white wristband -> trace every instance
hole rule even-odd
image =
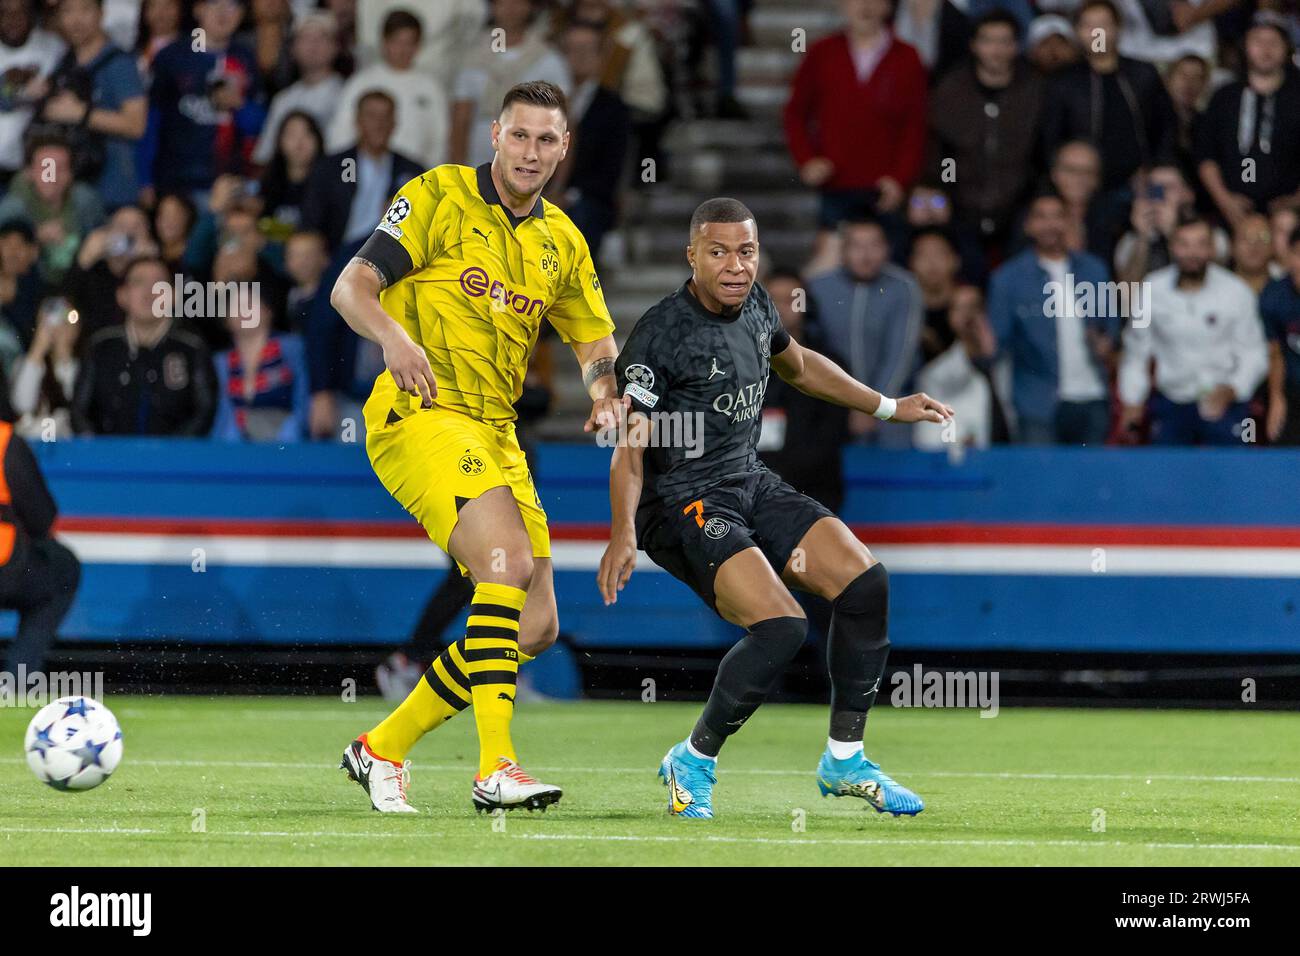
[[[896,412],[897,404],[895,399],[882,395],[880,397],[880,401],[877,409],[872,413],[875,418],[882,420],[888,420],[892,418]]]

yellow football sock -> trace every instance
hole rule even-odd
[[[401,763],[419,738],[468,707],[471,700],[470,681],[467,675],[463,641],[447,647],[426,672],[406,699],[383,721],[366,735],[367,743],[373,753],[386,759]]]
[[[526,590],[485,581],[476,586],[470,608],[463,654],[470,685],[480,745],[480,777],[486,777],[494,770],[500,758],[516,759],[510,735],[510,724],[513,714],[519,659],[518,641],[520,616],[526,597]]]

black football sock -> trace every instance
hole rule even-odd
[[[832,688],[829,736],[833,741],[858,742],[862,740],[868,713],[876,698],[883,675],[890,646],[887,634],[888,618],[888,575],[884,565],[877,563],[850,583],[832,603],[833,612],[828,641],[827,659]]]
[[[763,702],[778,678],[802,645],[807,634],[807,621],[801,617],[780,617],[755,623],[724,657],[719,666],[708,702],[690,737],[691,746],[706,756],[716,757],[727,737],[738,730]]]

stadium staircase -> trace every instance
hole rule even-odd
[[[816,197],[799,183],[781,131],[781,112],[799,55],[791,51],[792,30],[803,27],[810,42],[834,29],[838,19],[833,5],[799,0],[760,0],[751,18],[752,45],[741,49],[738,61],[738,97],[751,114],[749,120],[681,119],[675,123],[664,141],[671,160],[670,176],[657,182],[642,183],[638,158],[625,191],[622,227],[607,239],[602,249],[601,278],[621,343],[644,312],[684,280],[687,274],[684,251],[688,219],[700,200],[726,194],[744,200],[759,220],[764,262],[799,265],[807,258],[815,223]],[[556,357],[556,413],[542,424],[541,437],[570,441],[590,405],[568,358]]]

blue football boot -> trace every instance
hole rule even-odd
[[[844,760],[834,758],[828,748],[824,753],[817,768],[818,786],[823,796],[854,796],[865,800],[879,812],[889,812],[896,816],[919,814],[925,807],[920,797],[882,772],[879,766],[860,752]]]
[[[716,760],[697,757],[691,753],[684,740],[672,748],[664,757],[658,772],[668,790],[668,808],[671,815],[684,818],[711,819],[713,815],[711,803],[712,789],[716,781]]]

